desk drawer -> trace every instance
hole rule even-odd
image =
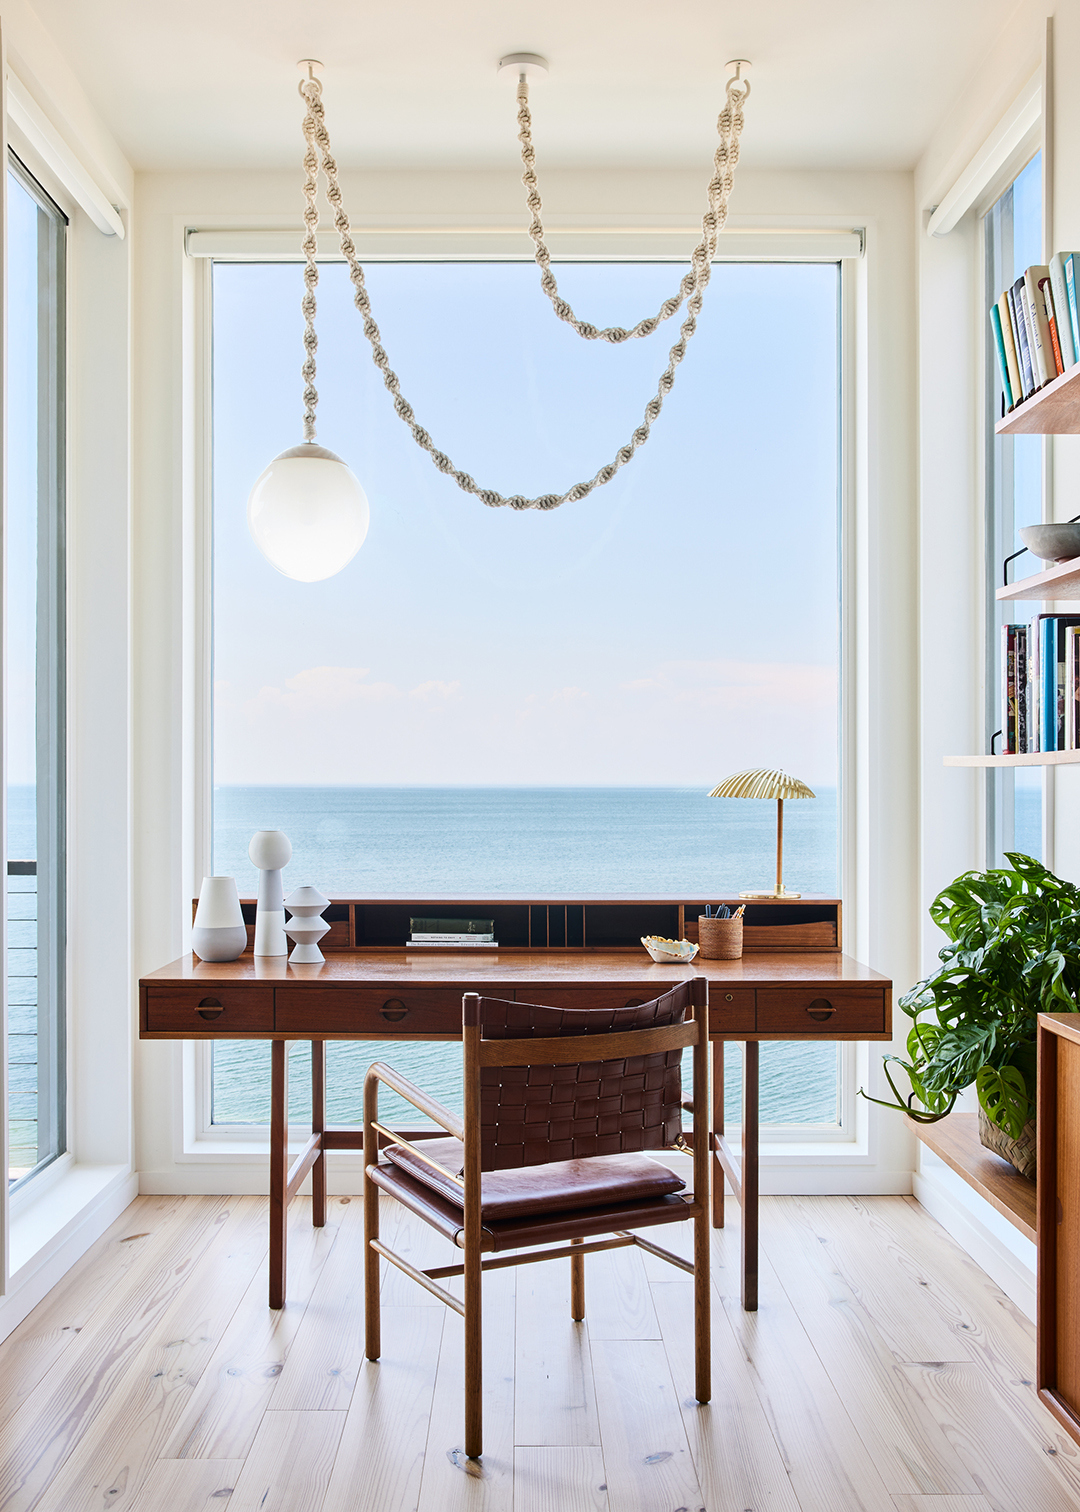
[[[830,1037],[884,1032],[885,1026],[885,996],[883,988],[871,986],[861,987],[824,983],[819,987],[757,989],[757,1033],[762,1034],[789,1034],[793,1037]]]
[[[462,1022],[462,997],[464,989],[436,988],[368,988],[351,986],[343,989],[279,987],[275,989],[274,1030],[303,1037],[306,1033],[348,1036],[383,1035],[460,1034]]]
[[[736,988],[728,989],[716,984],[710,984],[709,995],[709,1025],[711,1034],[754,1033],[756,1028],[755,990],[751,988]]]
[[[273,989],[269,987],[246,987],[221,989],[192,987],[175,989],[149,988],[147,994],[147,1030],[153,1032],[203,1034],[209,1031],[226,1035],[230,1031],[241,1033],[270,1033],[273,1028]]]

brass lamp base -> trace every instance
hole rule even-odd
[[[802,893],[788,890],[781,884],[772,889],[764,890],[741,890],[739,895],[741,899],[762,899],[785,898],[800,899]]]

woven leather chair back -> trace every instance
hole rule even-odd
[[[480,1068],[481,1128],[481,1169],[496,1170],[671,1146],[681,1130],[681,1049],[635,1057],[550,1066]],[[647,1003],[615,1009],[562,1009],[481,997],[479,1008],[481,1033],[484,1039],[508,1039],[598,1034],[683,1023],[692,998],[689,982]]]

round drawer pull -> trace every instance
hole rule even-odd
[[[634,1008],[643,1005],[646,1000],[639,998],[631,998],[626,1001],[623,1007],[630,1008]]]
[[[729,1003],[733,1001],[733,994],[728,992],[725,996],[725,1001]]]
[[[399,999],[394,998],[386,1001],[380,1011],[385,1020],[389,1022],[398,1022],[404,1018],[409,1010],[407,1006]]]
[[[201,1000],[196,1010],[199,1016],[207,1021],[212,1021],[218,1018],[224,1010],[219,1000],[210,996]]]
[[[812,1001],[807,1007],[806,1011],[812,1018],[819,1022],[825,1022],[836,1010],[834,1006],[828,999],[819,998]]]

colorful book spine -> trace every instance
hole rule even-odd
[[[1074,751],[1080,743],[1080,719],[1076,717],[1080,712],[1076,702],[1080,699],[1080,624],[1070,624],[1065,633],[1065,751]]]
[[[1002,385],[1006,411],[1011,410],[1013,406],[1013,400],[1010,376],[998,306],[995,304],[990,311],[990,316]]]
[[[1001,714],[1002,746],[1002,754],[1017,754],[1017,702],[1016,625],[1006,624],[1001,627],[1002,701]]]
[[[1057,628],[1054,616],[1046,615],[1040,621],[1039,673],[1040,725],[1040,751],[1050,752],[1057,750],[1058,708],[1057,683]]]
[[[1064,264],[1068,305],[1078,359],[1080,361],[1080,315],[1078,315],[1074,259],[1076,254],[1069,253],[1065,255]]]
[[[1069,306],[1067,285],[1065,275],[1065,253],[1059,252],[1052,257],[1049,264],[1053,302],[1058,337],[1065,369],[1074,365],[1078,359],[1077,339]]]
[[[1051,279],[1048,268],[1045,275],[1040,275],[1037,281],[1037,292],[1041,302],[1043,314],[1047,326],[1057,376],[1065,372],[1065,365],[1054,305]]]
[[[1033,354],[1033,367],[1036,373],[1039,387],[1044,386],[1058,375],[1052,351],[1048,326],[1038,285],[1040,277],[1044,274],[1048,277],[1048,268],[1033,266],[1024,271],[1023,297]]]
[[[1027,626],[1017,624],[1015,628],[1015,675],[1017,694],[1017,738],[1016,747],[1017,753],[1027,753],[1029,748],[1028,735],[1027,702]]]
[[[1010,305],[1014,320],[1014,328],[1021,365],[1023,394],[1025,399],[1035,392],[1036,385],[1022,301],[1023,278],[1016,281],[1010,292]]]
[[[1041,749],[1040,738],[1041,731],[1040,710],[1040,679],[1039,675],[1040,641],[1039,629],[1042,616],[1036,615],[1029,621],[1027,635],[1027,711],[1028,751],[1037,754]]]
[[[1006,296],[1004,293],[997,303],[1001,331],[1009,374],[1014,406],[1022,401],[1022,390],[1019,365],[1012,329],[1009,308]]]

